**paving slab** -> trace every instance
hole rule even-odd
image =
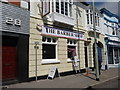
[[[41,80],[28,82],[20,83],[9,85],[6,86],[9,88],[87,88],[87,87],[102,83],[110,80],[111,79],[115,78],[119,76],[118,73],[118,68],[113,68],[108,70],[102,71],[101,70],[100,81],[96,81],[96,77],[94,72],[92,71],[93,72],[89,72],[88,76],[86,76],[86,73],[76,74],[72,75],[62,76],[61,79],[58,77],[52,80],[48,79]]]

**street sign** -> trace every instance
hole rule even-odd
[[[35,49],[39,49],[39,46],[34,46]]]
[[[34,44],[37,45],[40,43],[37,41],[35,41]]]
[[[47,79],[50,78],[52,78],[53,79],[57,73],[60,78],[60,75],[58,71],[57,67],[53,66],[52,68],[51,66]]]

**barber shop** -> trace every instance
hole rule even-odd
[[[78,31],[80,32],[73,30],[69,30],[52,26],[41,26],[41,29],[37,32],[41,35],[33,35],[37,38],[31,37],[33,36],[31,33],[30,45],[30,51],[29,49],[30,54],[29,57],[30,61],[29,66],[30,69],[29,73],[29,77],[35,77],[36,75],[36,68],[35,70],[36,63],[35,65],[36,55],[37,55],[37,76],[47,75],[49,71],[50,68],[54,66],[58,68],[59,73],[66,72],[74,71],[73,62],[73,61],[75,58],[79,61],[78,62],[80,61],[80,57],[84,57],[84,32]],[[32,47],[36,46],[31,44],[32,43],[36,42],[37,41],[40,43],[37,46],[39,47],[37,51],[37,54],[35,52],[35,48]],[[79,65],[81,69],[84,69],[85,67],[85,60],[83,60],[84,58],[82,60],[80,65]]]

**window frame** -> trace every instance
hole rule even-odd
[[[60,60],[58,60],[58,50],[57,43],[58,39],[55,37],[43,36],[42,37],[42,45],[44,44],[51,45],[55,45],[55,53],[56,51],[55,55],[55,59],[43,59],[43,53],[42,56],[42,64],[46,64],[55,63],[60,63]],[[47,42],[47,38],[45,42],[43,40],[44,37],[48,38],[52,38],[51,39],[51,42]],[[56,39],[56,42],[55,43],[53,42],[52,41],[54,39]],[[44,47],[42,47],[42,48],[43,48]]]
[[[72,17],[72,4],[73,4],[73,0],[57,0],[57,2],[59,3],[59,12],[56,11],[56,0],[53,0],[55,2],[53,3],[54,5],[52,6],[54,8],[53,10],[54,10],[54,12],[64,15],[64,16]],[[63,2],[64,5],[63,10],[61,9],[62,7],[61,7],[61,2]],[[67,6],[65,6],[65,3],[67,3]],[[66,8],[67,7],[67,9]],[[67,11],[66,10],[67,10]],[[63,12],[63,13],[62,13]]]
[[[67,44],[67,50],[68,50],[68,46],[70,46],[75,47],[76,53],[77,56],[77,40],[69,39],[67,39]],[[67,62],[71,62],[74,61],[70,58],[68,58],[68,51],[67,52]],[[73,44],[74,41],[76,41],[76,44]],[[69,43],[71,42],[68,42],[69,41],[72,41],[72,44]]]
[[[91,9],[87,9],[86,12],[87,24],[89,25],[93,25],[93,11]],[[95,14],[95,24],[98,28],[100,25],[100,17],[98,13],[96,11]]]

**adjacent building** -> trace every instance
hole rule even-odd
[[[28,57],[29,53],[29,23],[30,15],[28,9],[28,2],[21,0],[22,1],[17,0],[16,2],[12,2],[9,0],[1,0],[0,3],[1,20],[0,23],[1,27],[0,28],[0,37],[2,37],[2,45],[0,45],[2,53],[2,77],[1,75],[3,84],[10,82],[16,82],[26,81],[28,78],[28,65],[29,61]]]
[[[85,58],[86,56],[85,60],[88,61],[88,64],[86,64],[87,67],[92,68],[94,69],[95,67],[95,42],[93,26],[94,21],[93,20],[93,10],[92,6],[88,5],[87,4],[85,8],[84,6],[85,12],[85,22],[86,22],[85,24],[86,28],[85,26],[87,33],[87,41],[89,41],[85,43]],[[106,49],[104,40],[105,35],[104,34],[103,25],[102,21],[103,23],[103,16],[98,9],[95,8],[95,24],[96,34],[97,44],[97,48],[98,60],[102,62],[102,67],[103,65],[102,69],[104,67],[105,70],[106,61],[106,57],[105,53]]]
[[[107,62],[106,60],[108,68],[115,67],[119,65],[120,63],[120,32],[119,28],[120,18],[116,15],[107,10],[108,9],[103,8],[102,10],[101,8],[101,12],[103,15],[104,19],[104,23],[103,27],[104,26],[103,28],[105,36],[106,51],[106,52]]]

